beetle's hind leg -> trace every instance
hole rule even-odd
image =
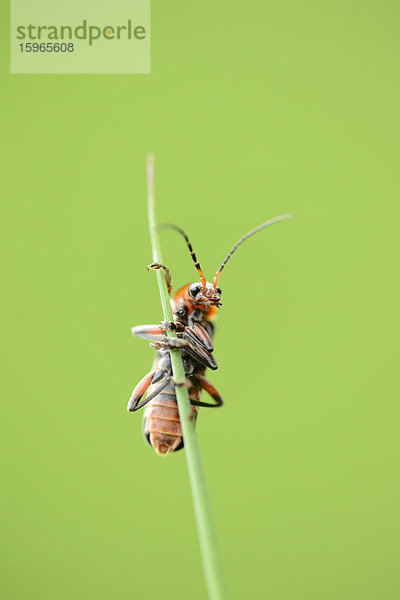
[[[146,267],[148,271],[149,270],[153,269],[154,270],[162,269],[163,270],[167,285],[168,289],[168,294],[170,294],[172,288],[171,285],[171,275],[169,270],[166,266],[159,263],[152,263]]]
[[[168,384],[170,380],[170,377],[166,377],[166,372],[163,368],[155,371],[152,371],[145,376],[136,386],[133,391],[127,407],[129,412],[133,412],[141,408],[151,400],[155,398]],[[141,400],[150,386],[161,381],[161,385],[157,388],[142,401]]]
[[[223,399],[212,383],[208,380],[201,374],[196,374],[193,379],[197,382],[196,383],[212,397],[214,401],[213,403],[209,403],[191,399],[191,404],[195,406],[208,407],[220,407],[223,403]]]

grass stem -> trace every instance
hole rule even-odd
[[[184,444],[196,520],[201,554],[207,588],[210,600],[226,600],[227,597],[217,545],[210,503],[207,491],[203,467],[195,430],[195,426],[191,418],[192,413],[187,388],[182,386],[176,386],[176,394],[183,434]],[[153,258],[154,262],[163,264],[155,217],[154,178],[154,155],[148,155],[147,162],[148,216]],[[173,317],[166,282],[162,270],[157,270],[156,274],[159,287],[164,319],[168,321],[173,321]],[[173,375],[177,382],[185,382],[185,375],[180,350],[174,348],[170,351]],[[168,335],[172,337],[176,335],[174,331],[168,331]]]

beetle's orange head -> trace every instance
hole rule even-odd
[[[211,283],[206,282],[205,289],[201,282],[194,282],[188,286],[187,292],[188,296],[188,300],[194,305],[217,306],[217,307],[221,306],[221,290],[219,287],[215,288]]]

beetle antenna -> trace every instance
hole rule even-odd
[[[213,280],[214,289],[217,289],[217,284],[218,278],[223,269],[224,269],[225,265],[232,255],[241,244],[247,239],[256,233],[269,226],[275,223],[291,218],[292,214],[286,214],[274,218],[260,225],[249,232],[241,238],[239,240],[232,248],[224,259],[219,267]]]
[[[159,225],[160,229],[168,228],[173,229],[179,233],[183,236],[185,240],[191,255],[192,259],[199,274],[203,289],[206,289],[206,280],[203,274],[203,272],[197,259],[196,255],[194,251],[187,235],[182,229],[177,226],[173,224],[166,223]]]

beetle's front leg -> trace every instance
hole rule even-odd
[[[153,340],[151,346],[157,349],[162,349],[181,348],[195,360],[199,363],[209,368],[214,370],[218,368],[218,364],[212,353],[213,347],[211,340],[205,330],[199,326],[199,330],[188,327],[183,327],[183,333],[178,337],[168,337],[161,340]]]
[[[177,322],[173,321],[162,321],[160,325],[160,329],[164,331],[172,330],[178,333],[181,333],[185,331],[185,325],[182,323],[178,321]]]
[[[149,270],[153,269],[154,270],[162,269],[164,273],[165,278],[167,285],[168,290],[168,294],[170,294],[172,288],[171,285],[171,275],[169,270],[166,266],[159,263],[152,263],[146,267],[148,271]]]
[[[180,323],[174,323],[177,327],[178,334],[182,330],[180,337],[167,337],[166,330],[170,328],[171,322],[164,322],[160,325],[147,325],[137,326],[132,328],[132,334],[136,336],[150,341],[152,346],[158,349],[164,349],[166,350],[176,348],[184,350],[193,358],[201,364],[214,370],[218,368],[218,364],[212,353],[213,348],[211,340],[205,330],[200,326],[192,328],[187,328]]]
[[[165,339],[166,335],[166,331],[159,326],[161,325],[142,325],[140,326],[136,326],[131,329],[132,334],[137,337],[152,341],[161,341]]]
[[[191,326],[187,326],[182,336],[183,338],[188,340],[189,344],[187,351],[193,358],[203,365],[213,370],[218,369],[218,364],[212,353],[214,349],[211,338],[205,328],[197,322],[193,322]]]

